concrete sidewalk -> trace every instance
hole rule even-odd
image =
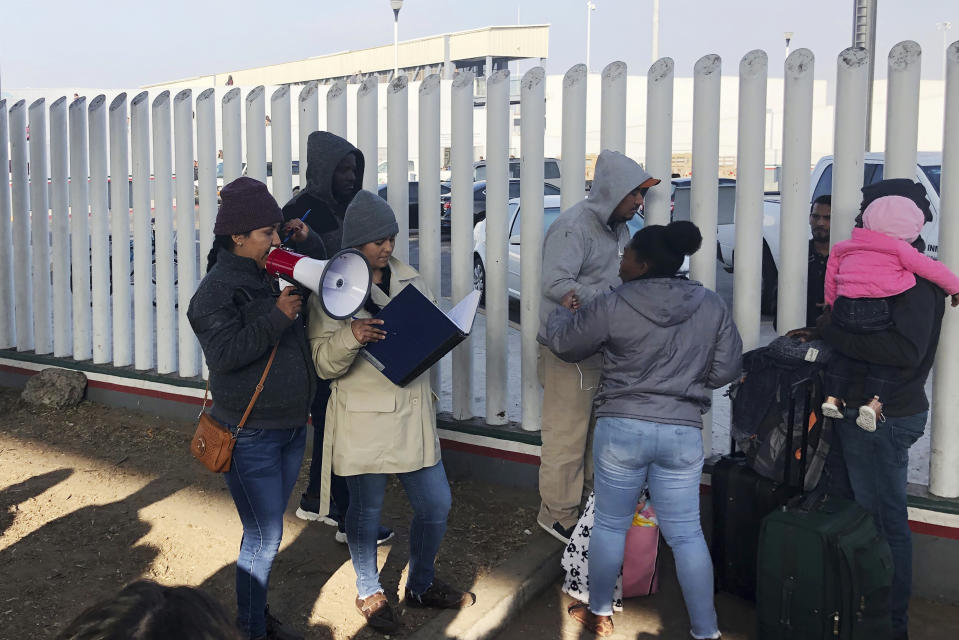
[[[463,611],[442,613],[411,636],[411,640],[547,640],[593,638],[580,625],[568,616],[566,608],[576,601],[561,592],[563,576],[559,564],[562,546],[544,533],[538,531],[529,545],[474,585],[478,603]],[[625,600],[623,612],[614,616],[616,631],[613,637],[643,640],[657,638],[676,640],[689,637],[689,622],[676,575],[673,556],[664,543],[661,555],[659,591],[655,595]],[[920,640],[953,640],[959,637],[959,607],[914,597],[911,604],[911,637]],[[725,593],[716,593],[716,605],[720,628],[725,640],[756,640],[755,607],[753,603]]]

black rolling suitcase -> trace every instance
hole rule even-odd
[[[806,478],[806,458],[808,429],[801,429],[801,448],[797,450],[799,474],[792,473],[793,455],[783,455],[783,482],[776,482],[760,475],[749,466],[746,455],[736,451],[736,440],[731,438],[732,453],[721,458],[712,469],[711,481],[713,526],[711,547],[716,588],[753,601],[756,599],[757,561],[762,520],[769,514],[784,505],[792,497],[802,493],[802,484],[788,479]],[[813,406],[814,387],[812,379],[806,379],[789,386],[788,424],[795,424],[797,402],[801,403],[804,416],[809,416]],[[793,451],[793,429],[787,429],[785,451]]]
[[[887,640],[892,636],[889,598],[894,569],[891,552],[887,543],[878,533],[871,515],[852,501],[829,497],[818,501],[815,492],[774,512],[764,519],[759,542],[757,605],[758,636],[764,640]]]

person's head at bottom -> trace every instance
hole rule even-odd
[[[665,225],[649,225],[636,232],[626,246],[620,265],[619,275],[623,283],[638,279],[672,277],[677,275],[684,262],[684,257],[695,253],[701,247],[702,237],[697,226],[690,221],[675,221]]]
[[[173,638],[196,640],[239,640],[242,636],[223,606],[208,594],[198,589],[185,586],[168,587],[145,579],[129,584],[113,597],[97,603],[83,612],[62,632],[57,636],[58,640],[168,640]]]

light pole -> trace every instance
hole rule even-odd
[[[784,32],[785,46],[785,54],[788,59],[790,52],[790,43],[793,37],[793,32]]]
[[[943,31],[943,78],[945,81],[947,69],[947,51],[949,42],[948,41],[948,31],[952,28],[952,23],[948,21],[937,23],[937,29]]]
[[[591,24],[591,13],[596,9],[596,5],[590,0],[586,1],[587,11],[587,17],[586,52],[586,62],[587,70],[589,73],[590,65],[590,46]]]
[[[396,78],[398,74],[398,16],[403,4],[403,0],[390,0],[391,7],[393,11],[394,15],[394,78]]]

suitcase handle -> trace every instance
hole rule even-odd
[[[790,615],[796,579],[792,576],[788,576],[784,581],[781,593],[780,618],[779,623],[786,628],[791,628],[791,622]]]

